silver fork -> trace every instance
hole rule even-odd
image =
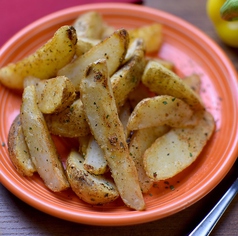
[[[230,187],[219,201],[207,215],[197,226],[189,235],[190,236],[208,236],[211,232],[227,208],[238,192],[238,177]]]

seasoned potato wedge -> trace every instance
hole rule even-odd
[[[142,82],[153,92],[154,92],[159,95],[169,95],[180,99],[187,103],[194,110],[200,110],[204,108],[202,102],[197,94],[178,76],[176,74],[159,63],[155,61],[149,61],[147,64],[142,77]]]
[[[91,173],[96,175],[103,174],[107,171],[107,162],[105,158],[104,157],[104,153],[100,146],[97,143],[93,136],[90,138],[86,152],[85,159],[83,163],[84,169]]]
[[[145,50],[143,41],[139,39],[139,40],[136,41],[137,43],[135,50],[132,55],[130,60],[124,65],[115,73],[111,76],[111,82],[115,99],[117,104],[117,108],[123,106],[129,95],[137,86],[141,80],[141,76],[142,76],[145,65]]]
[[[153,23],[155,24],[152,24],[136,28],[129,30],[130,40],[132,43],[134,39],[140,38],[144,40],[145,44],[146,52],[148,53],[157,52],[160,48],[162,44],[162,25],[157,23]]]
[[[57,76],[57,77],[50,79],[46,80],[42,80],[38,82],[35,84],[37,97],[38,106],[42,113],[47,114],[57,113],[62,111],[72,104],[76,97],[76,95],[74,87],[70,80],[64,76]]]
[[[177,174],[183,170],[196,160],[205,145],[210,138],[213,132],[215,127],[215,123],[213,118],[211,114],[205,111],[200,111],[196,113],[199,118],[199,121],[197,125],[192,128],[174,128],[164,135],[159,138],[153,143],[151,147],[146,150],[144,154],[143,159],[145,169],[148,176],[156,181],[163,180],[172,177]]]
[[[81,37],[93,39],[101,39],[102,34],[104,29],[103,26],[103,22],[102,15],[99,13],[94,11],[90,11],[81,15],[74,21],[73,26],[76,30],[77,36],[79,38]]]
[[[140,186],[143,193],[147,193],[151,187],[153,185],[154,181],[153,179],[148,177],[145,171],[144,165],[143,162],[143,155],[146,150],[152,145],[157,138],[163,135],[169,131],[169,127],[167,126],[161,126],[157,127],[154,127],[142,129],[135,132],[134,133],[131,139],[129,147],[129,151],[135,163],[137,169],[139,180]]]
[[[82,100],[91,131],[100,147],[102,148],[105,154],[105,159],[106,159],[116,185],[122,199],[127,206],[137,210],[142,210],[146,207],[144,201],[139,184],[137,171],[134,162],[130,156],[122,124],[119,119],[116,104],[115,102],[107,69],[106,60],[99,60],[89,66],[85,73],[85,77],[81,79],[80,92],[81,100]]]
[[[82,156],[76,151],[72,150],[69,155],[67,159],[66,166],[66,171],[70,185],[72,189],[80,199],[90,204],[103,204],[111,202],[118,198],[119,194],[114,183],[110,179],[105,177],[102,175],[95,175],[91,174],[85,170],[83,164],[84,160]]]
[[[9,157],[19,173],[24,176],[32,176],[35,171],[36,173],[36,169],[31,159],[28,148],[26,144],[24,135],[23,133],[20,115],[18,115],[13,122],[10,128],[8,136],[8,145]]]
[[[183,80],[192,90],[194,90],[195,93],[200,94],[201,82],[200,76],[196,74],[192,74],[192,75],[184,77]]]
[[[76,99],[71,105],[61,112],[59,113],[47,115],[44,116],[49,130],[52,134],[70,138],[88,135],[90,133],[90,129],[88,124],[86,118],[82,102],[80,99]]]
[[[21,109],[21,117],[22,127],[25,138],[26,143],[28,147],[32,161],[36,168],[38,173],[43,180],[46,186],[50,189],[55,192],[61,191],[69,187],[69,184],[65,175],[62,164],[60,160],[54,144],[46,125],[43,115],[40,111],[37,105],[36,92],[34,86],[29,86],[24,89],[23,98]]]
[[[32,54],[25,58],[15,63],[10,63],[4,67],[0,68],[0,82],[7,87],[15,89],[23,89],[23,81],[25,77],[29,76],[33,76],[37,78],[44,79],[48,79],[52,77],[56,76],[57,71],[69,63],[73,59],[75,52],[75,45],[77,41],[76,33],[74,28],[69,26],[63,26],[58,29],[54,35],[49,41],[36,51]]]
[[[189,125],[196,125],[196,119],[191,119],[194,112],[189,106],[189,105],[184,102],[180,99],[167,95],[161,95],[153,97],[149,98],[146,98],[139,102],[132,112],[128,121],[127,128],[130,130],[136,130],[151,127],[166,125],[173,127],[185,127]]]
[[[116,31],[109,37],[104,40],[100,43],[93,47],[86,53],[75,60],[60,70],[59,69],[58,75],[64,75],[69,78],[70,78],[74,85],[77,91],[79,88],[80,82],[84,75],[85,71],[89,64],[94,62],[99,59],[106,59],[108,67],[108,72],[110,76],[116,71],[123,61],[128,47],[129,41],[129,35],[125,29],[121,29]]]

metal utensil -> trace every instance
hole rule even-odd
[[[231,202],[238,192],[238,177],[230,187],[219,201],[207,215],[197,226],[189,235],[190,236],[206,236],[210,234],[212,230],[223,214]]]

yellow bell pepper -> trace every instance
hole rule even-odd
[[[234,47],[238,47],[238,21],[229,21],[237,17],[235,12],[238,12],[238,4],[238,0],[230,0],[232,1],[226,0],[208,0],[207,3],[206,7],[207,13],[210,19],[213,23],[215,27],[215,29],[218,35],[224,43],[230,46]]]

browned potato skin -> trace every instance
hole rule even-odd
[[[72,104],[74,101],[76,97],[75,89],[73,85],[69,79],[64,76],[57,76],[57,77],[47,80],[42,80],[35,84],[36,89],[38,105],[42,113],[47,114],[57,113],[62,111]]]
[[[21,122],[20,115],[18,115],[13,122],[10,128],[8,136],[8,145],[9,157],[19,173],[24,176],[32,176],[36,170],[36,169],[31,159],[28,148],[26,144],[22,128]]]
[[[71,105],[61,112],[44,116],[49,130],[52,134],[70,138],[77,137],[85,136],[89,134],[90,133],[90,129],[86,119],[86,117],[83,106],[82,102],[80,99],[76,99]]]
[[[95,175],[91,174],[84,169],[83,163],[84,159],[78,152],[72,150],[69,155],[67,159],[66,166],[66,171],[70,185],[72,189],[80,199],[90,204],[96,205],[97,204],[103,204],[111,202],[118,198],[119,194],[117,190],[115,185],[111,179],[107,178],[102,175]]]
[[[69,26],[61,26],[56,32],[52,38],[45,44],[32,54],[15,63],[10,63],[4,67],[0,68],[0,82],[7,87],[14,89],[23,89],[23,82],[25,77],[30,76],[42,79],[48,79],[56,76],[57,71],[69,63],[73,59],[75,52],[75,45],[77,41],[76,31],[73,27]]]

